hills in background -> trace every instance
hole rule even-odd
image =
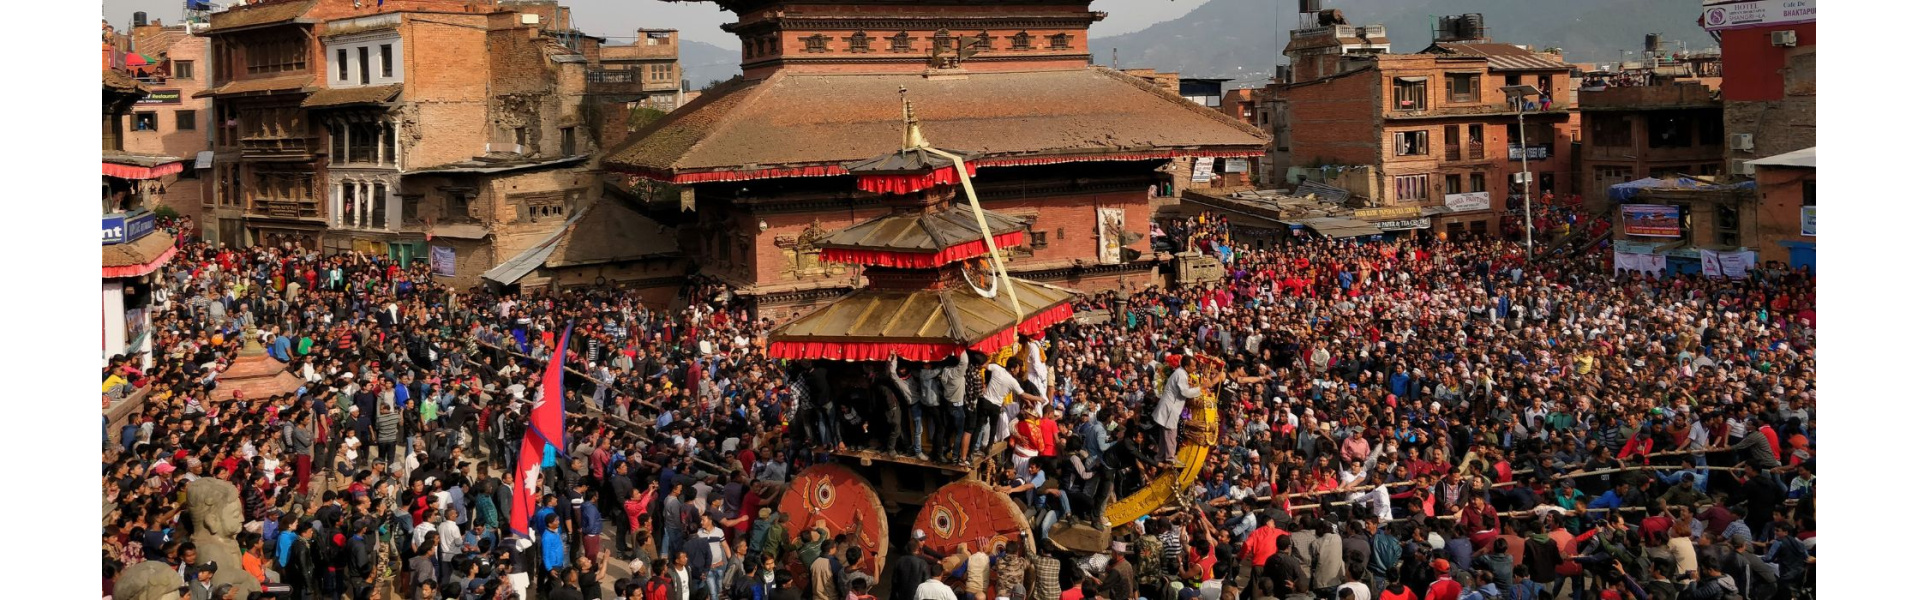
[[[1692,50],[1714,46],[1712,38],[1695,23],[1701,10],[1697,3],[1669,0],[1587,0],[1580,2],[1540,2],[1536,0],[1322,0],[1322,8],[1340,9],[1350,24],[1385,24],[1394,52],[1416,52],[1431,43],[1431,17],[1478,12],[1485,16],[1490,36],[1497,41],[1530,45],[1538,49],[1562,47],[1568,62],[1614,62],[1620,60],[1622,50],[1640,50],[1646,33],[1661,33],[1675,51],[1683,41]],[[1119,67],[1176,71],[1185,76],[1262,80],[1271,77],[1275,66],[1287,62],[1279,53],[1298,24],[1298,0],[1211,0],[1187,15],[1128,34],[1092,39],[1089,47],[1096,63],[1108,65],[1117,48]]]
[[[713,44],[681,38],[680,43],[680,58],[683,79],[687,81],[691,90],[703,90],[718,81],[724,81],[740,74],[740,52],[738,48],[728,49]]]

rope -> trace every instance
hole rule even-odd
[[[1024,320],[1024,312],[1017,297],[1017,292],[1014,287],[1000,254],[997,244],[984,216],[984,212],[979,203],[963,158],[948,152],[933,147],[921,146],[926,152],[952,160],[967,198],[977,225],[988,248],[988,253],[999,280],[1006,284],[1010,304],[1016,317],[1016,321]],[[990,298],[995,296],[984,296]]]

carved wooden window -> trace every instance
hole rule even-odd
[[[1025,31],[1021,31],[1012,37],[1012,43],[1011,48],[1015,50],[1032,50],[1032,36]]]
[[[812,53],[819,53],[827,51],[827,40],[825,36],[820,34],[816,34],[805,38],[805,51]]]
[[[871,51],[870,45],[871,39],[864,31],[859,31],[844,39],[848,42],[848,49],[853,52],[862,53]]]
[[[1064,50],[1069,49],[1069,45],[1070,35],[1063,33],[1049,36],[1049,49],[1056,50]]]
[[[907,32],[902,31],[891,37],[890,42],[890,51],[895,52],[908,52],[912,50],[911,39]]]
[[[972,37],[972,49],[977,52],[982,52],[992,49],[992,38],[987,31],[982,31]]]
[[[933,52],[938,53],[949,52],[953,50],[953,44],[954,38],[947,30],[941,29],[936,32],[933,37]]]

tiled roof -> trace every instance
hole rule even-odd
[[[884,250],[898,252],[934,252],[966,242],[976,242],[982,239],[972,211],[961,207],[953,207],[936,213],[889,214],[866,221],[836,232],[820,242],[820,246],[829,247]],[[1020,230],[1025,227],[1025,222],[991,211],[983,211],[989,228],[996,236]]]
[[[237,5],[223,11],[212,14],[207,32],[217,32],[293,21],[300,17],[316,4],[318,0],[285,0],[278,2]]]
[[[987,158],[1133,152],[1176,149],[1259,150],[1267,140],[1259,130],[1134,77],[1101,67],[1060,71],[976,73],[953,79],[930,79],[918,74],[801,74],[778,72],[760,81],[735,80],[717,87],[631,137],[629,142],[609,153],[608,164],[624,170],[676,173],[730,170],[745,166],[836,165],[898,150],[900,131],[899,89],[906,88],[927,139],[942,147],[973,152]]]
[[[385,103],[391,101],[399,95],[402,89],[402,84],[390,84],[390,85],[343,88],[332,88],[316,90],[301,102],[302,107],[315,108],[361,104]]]
[[[296,74],[267,78],[233,81],[216,88],[193,94],[196,98],[220,95],[263,92],[306,91],[314,78],[312,74]]]
[[[121,71],[109,69],[102,69],[102,80],[104,89],[122,93],[139,93],[144,95],[146,89],[129,75]]]
[[[174,245],[174,238],[162,232],[155,232],[131,243],[117,244],[103,246],[103,267],[124,267],[148,264],[161,256]]]
[[[1535,52],[1516,45],[1503,43],[1478,43],[1436,42],[1423,53],[1481,57],[1487,58],[1490,71],[1501,71],[1571,70],[1573,66],[1560,59],[1557,55]]]

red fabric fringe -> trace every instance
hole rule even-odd
[[[163,164],[153,167],[146,167],[103,162],[103,175],[122,179],[139,180],[157,179],[164,176],[181,172],[184,168],[184,162],[175,162]]]
[[[837,263],[900,268],[934,268],[958,261],[985,255],[988,249],[983,240],[977,239],[945,248],[936,253],[899,252],[876,250],[833,248],[821,249],[820,260]],[[999,248],[1015,247],[1025,243],[1024,231],[1014,231],[994,236],[995,243]]]
[[[615,168],[616,171],[628,173],[651,180],[676,184],[702,183],[796,177],[818,177],[848,175],[848,171],[837,165],[787,168],[771,168],[743,171],[718,171],[677,173],[641,168]],[[1153,160],[1186,157],[1235,158],[1264,156],[1264,151],[1167,150],[1154,152],[995,158],[969,162],[970,175],[976,167],[1029,166],[1076,162]]]
[[[969,346],[953,343],[855,342],[796,342],[774,341],[769,346],[769,355],[775,358],[792,360],[815,359],[854,361],[884,361],[897,354],[903,359],[924,362],[938,361],[958,354],[968,348],[990,355],[1017,341],[1016,332],[1037,335],[1049,327],[1073,316],[1072,304],[1064,302],[1028,316],[1016,326],[996,332]]]
[[[877,175],[859,176],[856,187],[863,191],[885,194],[904,194],[916,192],[938,185],[952,185],[960,182],[955,168],[949,167],[920,175]],[[969,176],[977,175],[977,165],[969,163],[967,169]]]
[[[112,267],[103,265],[102,272],[102,279],[108,279],[125,278],[142,276],[152,272],[170,260],[177,253],[178,247],[170,245],[166,250],[153,260],[145,264]],[[155,232],[163,235],[165,232]]]

